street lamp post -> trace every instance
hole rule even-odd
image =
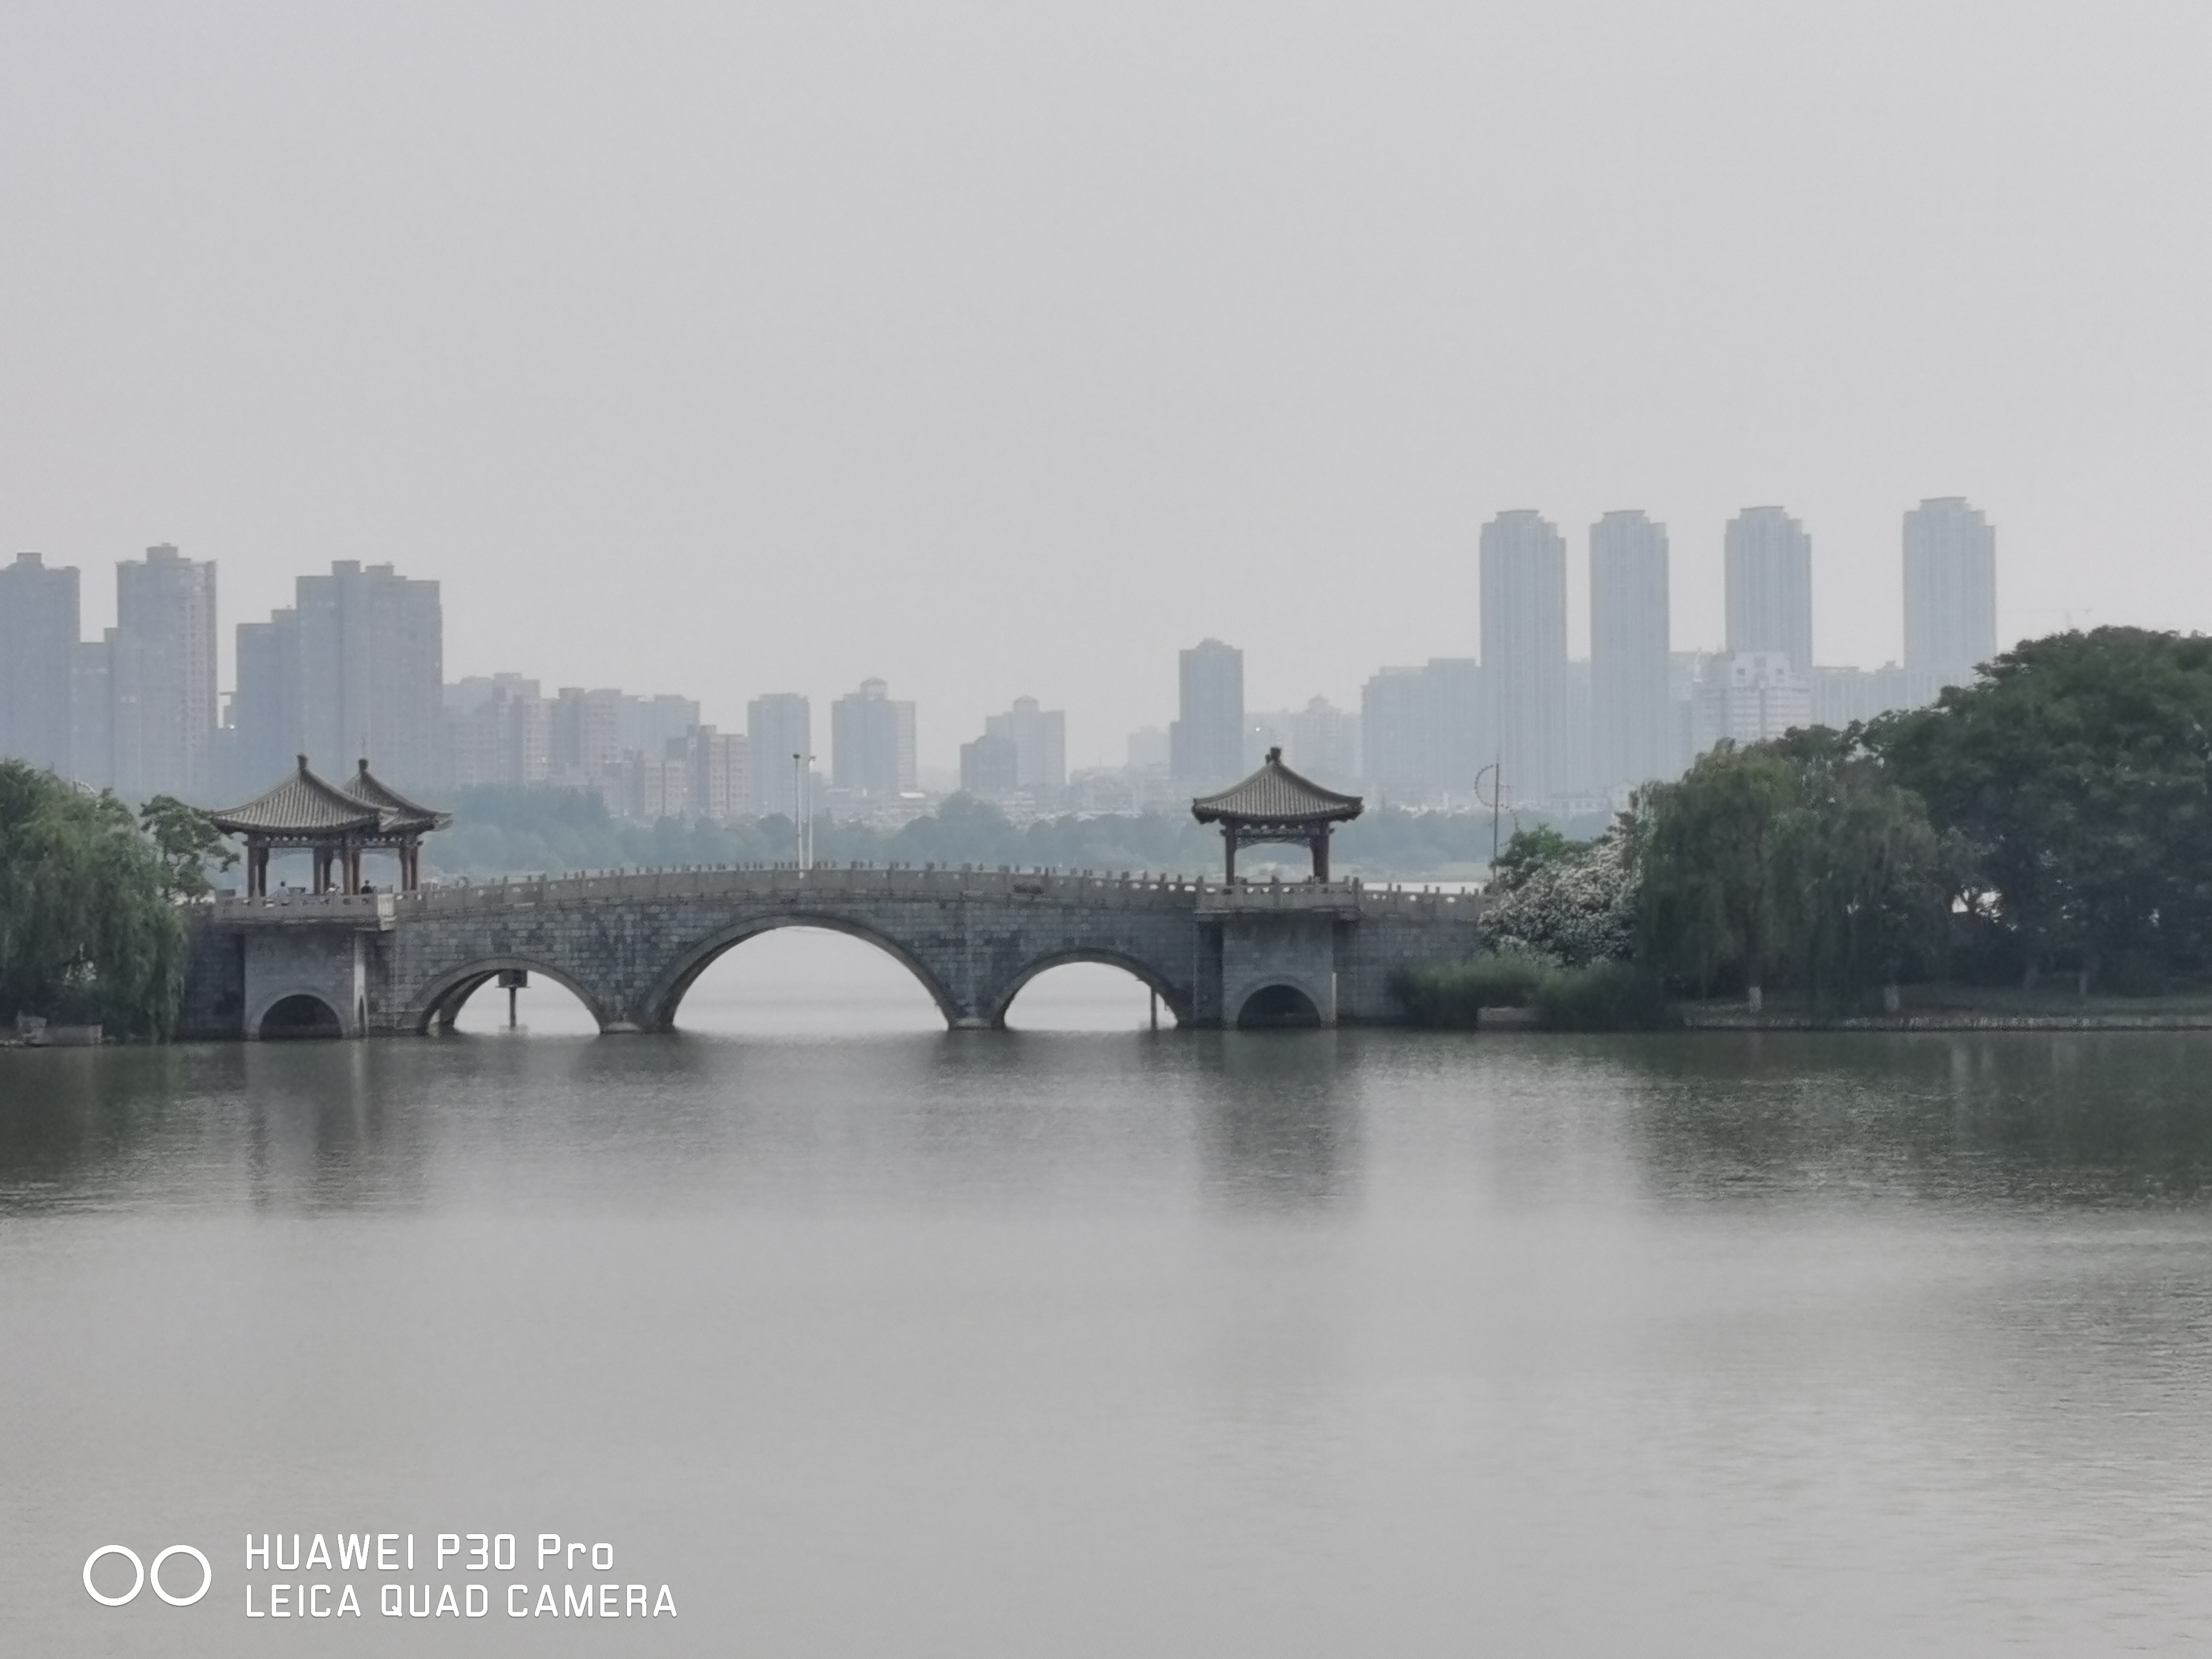
[[[1474,794],[1478,805],[1489,806],[1492,817],[1492,850],[1491,866],[1492,874],[1500,850],[1500,817],[1504,793],[1501,760],[1484,767],[1478,772],[1474,783]],[[1486,775],[1491,779],[1490,799],[1483,799],[1482,780]]]
[[[792,757],[794,768],[794,815],[797,820],[796,831],[798,865],[802,872],[811,869],[813,839],[811,804],[811,763],[814,757],[795,750]]]

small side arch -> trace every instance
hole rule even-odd
[[[339,1038],[357,1034],[349,1027],[344,1010],[333,1004],[325,989],[305,986],[290,986],[264,997],[245,1021],[245,1034],[249,1039],[260,1041],[297,1038]]]
[[[1125,970],[1158,994],[1183,1027],[1192,1024],[1191,999],[1151,964],[1127,953],[1097,948],[1079,948],[1044,955],[1025,964],[1006,981],[992,1000],[988,1011],[988,1023],[993,1029],[1003,1029],[1012,1005],[1025,984],[1038,975],[1054,968],[1074,963],[1097,963]]]
[[[505,955],[476,959],[466,965],[447,971],[430,981],[405,1015],[404,1028],[420,1036],[450,1028],[464,1004],[479,988],[502,971],[520,970],[542,975],[572,993],[604,1032],[611,1022],[598,998],[570,975],[533,957]]]
[[[1325,1000],[1309,987],[1289,976],[1272,978],[1246,989],[1234,1014],[1233,1025],[1239,1030],[1317,1028],[1331,1022],[1324,1016]]]
[[[684,951],[655,983],[642,1003],[638,1030],[654,1032],[672,1031],[682,1001],[701,974],[724,953],[749,939],[786,927],[815,928],[845,934],[876,947],[902,964],[927,992],[951,1028],[972,1023],[941,980],[908,949],[879,932],[838,915],[817,912],[797,912],[754,917],[720,929]]]

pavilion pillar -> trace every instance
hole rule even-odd
[[[1325,827],[1316,834],[1311,842],[1313,875],[1316,883],[1325,884],[1330,880],[1329,855],[1331,836]]]
[[[1238,839],[1232,829],[1224,834],[1225,861],[1225,884],[1233,885],[1236,879],[1236,866]]]

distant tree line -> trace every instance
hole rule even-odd
[[[440,872],[479,878],[525,872],[560,873],[586,869],[781,862],[795,857],[795,827],[783,816],[725,823],[669,819],[647,823],[614,818],[594,792],[581,789],[486,787],[460,790],[453,804],[455,826],[426,846],[425,860]],[[1218,868],[1222,857],[1219,834],[1195,823],[1186,811],[1128,815],[1060,816],[1017,825],[991,802],[957,793],[933,812],[892,830],[823,817],[815,826],[814,855],[819,862],[1146,870],[1201,873]],[[1492,829],[1488,817],[1386,809],[1370,812],[1339,830],[1334,857],[1338,873],[1404,879],[1480,874],[1492,852]],[[1294,867],[1305,857],[1301,849],[1285,847],[1281,856]]]

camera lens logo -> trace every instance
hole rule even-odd
[[[205,1595],[212,1584],[212,1567],[207,1557],[195,1547],[174,1544],[159,1552],[149,1570],[132,1549],[117,1543],[98,1547],[86,1560],[82,1576],[88,1595],[104,1606],[115,1607],[131,1603],[149,1582],[156,1596],[171,1606],[184,1607],[194,1604]],[[129,1562],[134,1576],[130,1589],[119,1595],[103,1594],[94,1583],[94,1568],[105,1557],[118,1555]],[[198,1587],[188,1595],[175,1595],[164,1586],[161,1576],[163,1565],[173,1556],[187,1556],[198,1565],[202,1576]]]

